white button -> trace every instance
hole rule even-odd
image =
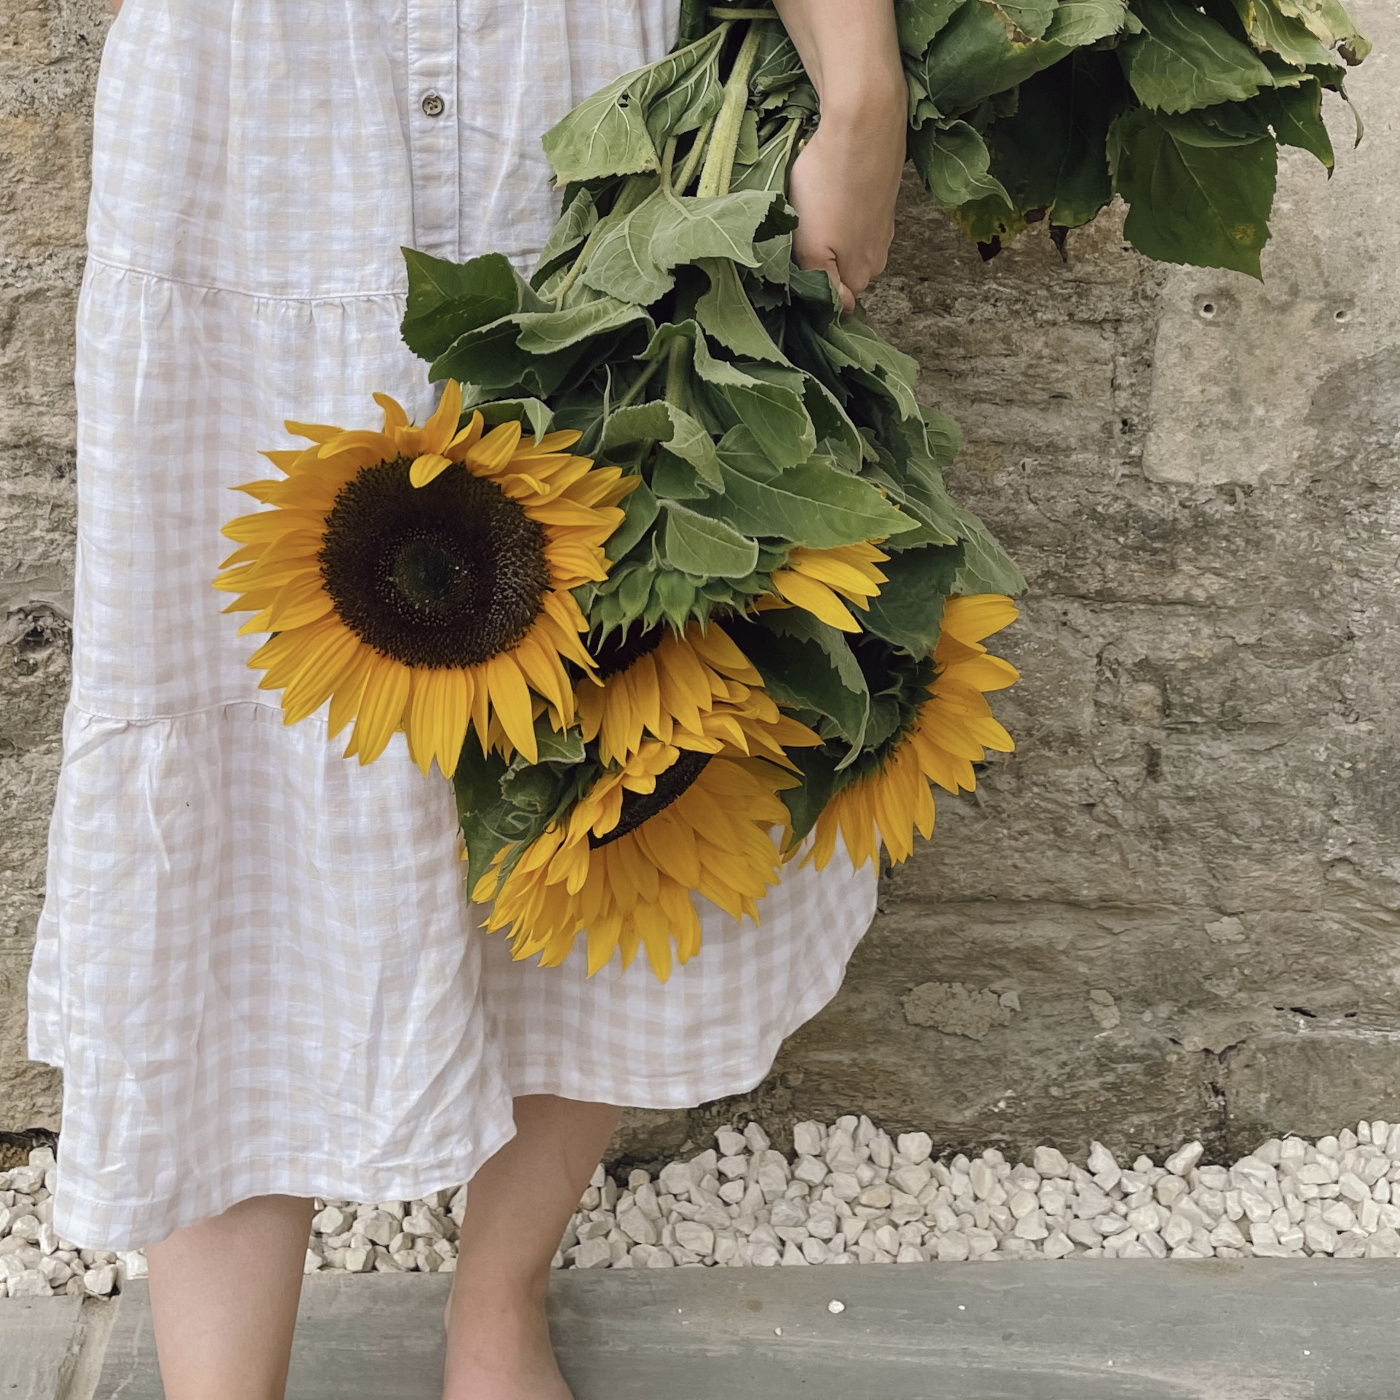
[[[446,104],[441,95],[434,91],[429,91],[423,97],[421,103],[422,110],[427,116],[435,118],[443,114]]]

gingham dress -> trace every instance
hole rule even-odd
[[[368,768],[343,760],[319,717],[289,728],[246,664],[257,638],[240,639],[212,587],[224,521],[244,508],[228,488],[265,472],[258,449],[290,445],[283,418],[373,427],[372,390],[394,393],[421,422],[437,394],[398,337],[405,285],[401,244],[457,259],[499,248],[528,270],[556,212],[538,136],[586,94],[666,49],[676,0],[127,0],[108,38],[98,90],[89,249],[78,327],[80,525],[74,679],[51,843],[48,891],[30,985],[30,1052],[66,1074],[55,1224],[60,1235],[88,1247],[135,1248],[263,1192],[367,1200],[408,1198],[465,1181],[512,1134],[511,1095],[537,1092],[655,1108],[687,1106],[755,1086],[784,1037],[829,1000],[875,908],[874,872],[792,870],[764,903],[762,927],[736,924],[703,901],[704,950],[663,987],[640,959],[587,980],[581,951],[556,971],[512,962],[503,939],[481,934],[464,897],[450,785],[410,766],[401,737]]]

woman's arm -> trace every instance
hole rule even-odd
[[[108,3],[114,15],[118,13],[121,7],[122,0],[108,0]]]
[[[884,267],[894,228],[894,207],[905,157],[907,97],[897,41],[892,0],[774,0],[821,100],[821,119],[817,131],[796,160],[791,174],[790,197],[800,219],[793,252],[800,266],[827,269],[837,281],[846,311]]]

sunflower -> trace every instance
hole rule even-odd
[[[692,620],[681,634],[662,624],[594,647],[598,671],[579,683],[575,699],[584,741],[598,740],[600,758],[605,764],[622,763],[639,750],[645,734],[669,744],[676,726],[693,731],[699,727],[701,713],[719,702],[743,703],[751,689],[761,689],[763,679],[723,629],[713,621],[706,627]]]
[[[817,820],[810,856],[820,870],[833,858],[839,833],[857,867],[876,858],[881,841],[895,864],[912,854],[914,830],[927,839],[934,828],[935,808],[929,781],[952,793],[975,790],[976,777],[972,764],[984,760],[986,749],[1012,753],[1015,742],[993,717],[983,694],[1010,686],[1018,679],[1017,669],[982,646],[982,639],[1007,626],[1020,614],[1009,597],[987,594],[946,598],[940,638],[932,657],[902,666],[887,652],[884,658],[892,673],[885,692],[894,695],[901,716],[890,739],[859,765],[855,777],[832,798]]]
[[[405,729],[411,754],[426,775],[433,761],[451,777],[469,726],[484,745],[495,724],[532,763],[538,755],[533,726],[538,696],[557,729],[572,723],[575,702],[564,659],[589,670],[594,665],[580,637],[588,627],[570,589],[605,578],[609,566],[601,546],[624,517],[617,505],[638,480],[567,452],[580,435],[569,430],[524,440],[518,421],[486,431],[479,411],[460,429],[461,387],[449,380],[436,410],[423,427],[412,426],[397,401],[376,393],[385,420],[379,433],[288,422],[287,429],[312,441],[308,449],[265,453],[286,476],[239,488],[273,508],[235,519],[223,531],[241,546],[225,562],[215,587],[241,595],[226,610],[254,612],[240,632],[273,632],[248,663],[265,673],[259,687],[280,690],[286,723],[303,719],[330,699],[329,733],[355,722],[347,751],[365,764],[380,756],[396,728]]]
[[[871,541],[824,549],[801,547],[793,549],[785,567],[770,574],[774,589],[788,603],[811,612],[821,620],[842,631],[860,632],[860,624],[843,602],[843,598],[863,610],[868,610],[870,598],[878,594],[886,578],[876,565],[890,558]]]
[[[490,932],[510,927],[514,958],[538,956],[543,967],[561,964],[585,930],[590,977],[619,952],[625,968],[644,944],[653,972],[665,982],[675,957],[683,964],[700,949],[701,927],[691,894],[700,893],[732,917],[759,920],[758,902],[779,878],[782,858],[772,832],[786,827],[789,813],[777,793],[796,784],[784,747],[819,744],[816,733],[779,712],[767,695],[755,690],[741,704],[722,704],[700,713],[694,729],[673,724],[672,743],[646,739],[624,765],[602,775],[563,819],[534,840],[507,870],[504,851],[474,884],[473,899],[495,905],[486,922]]]

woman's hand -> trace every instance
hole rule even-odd
[[[794,239],[794,256],[800,267],[826,269],[837,285],[847,314],[872,280],[883,271],[894,230],[894,209],[905,157],[907,97],[895,30],[892,0],[777,0],[777,7],[821,99],[821,119],[817,131],[795,161],[790,178],[790,199],[800,219]]]

